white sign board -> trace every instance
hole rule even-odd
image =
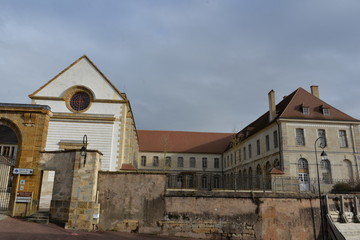
[[[33,173],[33,169],[23,168],[14,168],[13,173],[14,174],[28,175],[32,175]]]
[[[31,197],[16,197],[16,202],[29,203],[31,202]]]

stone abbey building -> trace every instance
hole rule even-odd
[[[32,104],[18,104],[4,103],[0,104],[0,134],[1,208],[9,208],[13,215],[27,215],[37,211],[48,194],[53,203],[64,207],[69,215],[72,211],[74,196],[79,195],[76,186],[87,189],[83,200],[96,216],[98,210],[96,186],[88,183],[97,180],[97,171],[90,170],[94,167],[98,170],[111,172],[128,171],[163,173],[168,175],[167,188],[194,188],[212,190],[225,188],[247,190],[276,190],[281,182],[281,191],[312,191],[316,190],[317,160],[319,163],[321,180],[325,191],[338,181],[359,181],[359,152],[360,144],[359,125],[360,121],[346,114],[320,99],[319,87],[312,85],[310,93],[300,87],[276,104],[274,90],[269,91],[269,110],[237,133],[216,133],[169,131],[137,130],[130,102],[125,93],[120,92],[95,65],[87,56],[82,56],[68,67],[29,96]],[[70,178],[66,190],[58,184]],[[324,150],[328,157],[321,159],[320,153]],[[70,165],[63,159],[74,158]],[[88,150],[85,156],[79,149]],[[70,168],[72,172],[71,177],[67,175]],[[10,206],[5,200],[10,198]],[[58,213],[60,218],[65,217]]]

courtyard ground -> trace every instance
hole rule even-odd
[[[60,240],[99,240],[103,239],[110,240],[132,240],[136,239],[151,240],[159,239],[166,240],[182,240],[187,238],[177,238],[157,236],[153,235],[135,234],[131,233],[109,232],[82,232],[64,229],[54,224],[39,224],[35,223],[27,222],[21,219],[13,218],[0,214],[0,240]]]

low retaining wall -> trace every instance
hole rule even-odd
[[[136,173],[99,173],[99,199],[101,206],[99,229],[157,234],[161,235],[219,239],[318,239],[320,223],[319,201],[314,196],[306,194],[295,194],[236,192],[228,192],[214,191],[210,192],[174,191],[165,191],[166,176],[162,174]]]

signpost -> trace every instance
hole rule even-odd
[[[33,173],[33,169],[23,168],[14,168],[13,170],[13,174],[22,175],[32,175]]]
[[[30,203],[30,210],[32,206],[32,204],[33,192],[21,192],[17,191],[20,190],[20,191],[24,189],[25,181],[25,180],[21,183],[24,183],[20,185],[20,179],[21,175],[33,175],[33,169],[27,168],[14,168],[13,170],[13,174],[15,175],[19,175],[17,177],[17,183],[16,185],[17,187],[15,191],[16,199],[13,206],[12,215],[15,215],[16,203],[26,203],[26,213],[28,208],[28,203]]]

